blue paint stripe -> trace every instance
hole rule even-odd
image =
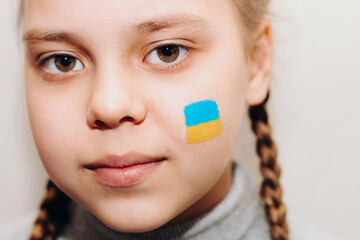
[[[207,122],[219,119],[219,115],[218,106],[215,101],[211,100],[205,100],[186,105],[184,111],[186,120],[186,124],[188,127]]]

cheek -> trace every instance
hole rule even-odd
[[[191,182],[207,180],[210,178],[216,179],[222,171],[230,158],[240,127],[245,107],[245,98],[247,74],[245,67],[243,69],[235,68],[227,64],[220,67],[218,63],[217,67],[213,67],[211,72],[207,71],[209,66],[189,76],[185,79],[196,79],[191,84],[181,87],[177,87],[174,91],[181,100],[177,103],[176,108],[171,109],[172,115],[178,119],[172,127],[177,135],[172,135],[175,144],[170,148],[175,150],[182,160],[177,163],[179,168],[183,170],[187,174],[186,178]],[[166,126],[165,122],[162,126]]]
[[[70,87],[67,91],[63,86],[53,86],[43,83],[39,85],[38,77],[27,74],[26,79],[27,79],[26,88],[27,100],[29,117],[35,142],[42,160],[46,169],[51,171],[50,167],[71,167],[71,161],[74,157],[74,151],[80,142],[79,138],[81,134],[79,134],[82,130],[81,125],[87,122],[83,117],[84,115],[82,107],[83,103],[80,101],[81,91],[73,92]]]
[[[186,140],[188,144],[195,144],[206,142],[221,137],[222,140],[232,140],[236,138],[241,122],[244,110],[246,106],[245,103],[248,74],[245,62],[239,63],[234,60],[221,66],[217,63],[217,68],[214,62],[213,71],[209,72],[204,69],[200,71],[202,76],[196,79],[196,85],[187,89],[193,89],[188,101],[183,108],[182,112],[185,120],[183,126],[186,130]],[[194,93],[197,93],[197,97]]]

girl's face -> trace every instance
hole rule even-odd
[[[152,230],[169,222],[181,221],[199,214],[216,205],[228,192],[231,185],[230,158],[240,125],[245,104],[249,73],[244,51],[242,36],[243,32],[237,10],[231,0],[131,0],[76,0],[51,1],[47,0],[25,1],[24,26],[26,49],[26,86],[29,114],[35,140],[43,163],[51,178],[64,192],[110,227],[119,231],[136,232]],[[217,103],[220,117],[210,129],[202,128],[195,143],[188,143],[189,128],[186,124],[189,119],[205,117],[185,115],[185,106],[204,100],[212,100],[213,109],[201,108],[206,116],[206,111],[215,111]],[[139,163],[134,157],[134,152],[156,157],[148,163]],[[129,152],[128,158],[119,157]]]

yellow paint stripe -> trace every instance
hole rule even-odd
[[[187,127],[187,143],[189,144],[193,144],[198,143],[212,139],[218,136],[222,133],[222,126],[219,118],[216,120],[210,121],[205,123],[201,123],[197,125],[189,127]]]

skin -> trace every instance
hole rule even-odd
[[[231,166],[230,158],[239,130],[246,105],[259,103],[264,99],[268,88],[271,65],[272,45],[271,30],[267,18],[253,33],[256,41],[251,50],[254,54],[252,59],[247,59],[243,42],[245,29],[241,24],[239,13],[231,0],[173,0],[169,1],[153,0],[107,0],[106,2],[94,0],[60,1],[33,0],[24,2],[24,41],[26,48],[26,89],[29,115],[35,141],[42,161],[51,179],[69,196],[84,207],[110,228],[126,232],[139,232],[148,231],[169,223],[182,221],[208,211],[225,197],[231,186]],[[135,151],[154,156],[163,156],[167,158],[156,171],[141,182],[125,188],[113,188],[100,183],[84,165],[102,158],[107,154],[121,155],[131,151]],[[196,144],[187,144],[184,109],[187,104],[212,98],[218,103],[223,129],[221,136]],[[53,73],[50,65],[39,66],[39,61],[53,52],[67,53],[77,58],[80,64],[75,70],[65,73]],[[159,63],[147,57],[156,48],[165,43],[185,45],[191,51],[183,51],[184,56],[173,63]],[[163,21],[169,23],[186,23],[163,29],[154,29],[139,34],[134,26],[149,21]],[[65,33],[76,38],[63,37],[39,39],[50,33]],[[180,16],[182,21],[172,21]]]

